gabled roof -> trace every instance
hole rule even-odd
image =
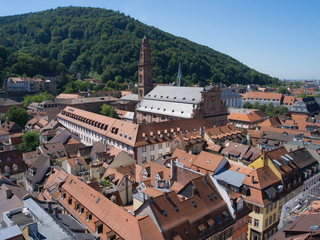
[[[144,206],[148,206],[153,211],[151,211],[167,239],[187,239],[198,239],[202,238],[198,229],[200,228],[205,232],[205,236],[210,236],[217,231],[224,229],[234,223],[233,218],[230,214],[227,206],[216,187],[209,176],[201,176],[189,182],[179,193],[180,195],[173,191],[158,196],[146,201],[136,212],[138,216],[143,213]],[[181,198],[185,191],[185,189],[194,188],[194,194],[182,200]],[[212,223],[212,228],[205,227]]]
[[[279,178],[277,177],[269,167],[264,167],[257,169],[253,169],[253,171],[246,175],[243,181],[243,184],[257,189],[262,190],[276,183],[280,183],[281,182]]]
[[[295,150],[288,153],[289,156],[292,157],[293,162],[301,169],[305,168],[311,165],[316,163],[317,164],[318,162],[310,153],[306,148],[302,148]]]
[[[86,111],[71,107],[66,107],[63,111],[58,114],[57,118],[64,119],[75,123],[87,129],[92,130],[98,133],[131,146],[134,146],[136,141],[138,129],[139,125],[124,121]]]
[[[41,172],[41,170],[47,166],[50,166],[50,160],[48,156],[41,154],[40,154],[37,159],[32,165],[29,169],[31,168],[35,173],[31,175],[30,172],[31,171],[26,171],[26,178],[30,181],[32,182],[33,180],[37,179],[37,177]]]
[[[251,112],[247,114],[243,113],[231,113],[228,117],[229,120],[234,121],[241,121],[249,123],[253,123],[256,122],[261,121],[267,117],[267,115],[261,111],[259,110],[252,110]]]
[[[209,128],[213,126],[210,123],[202,118],[193,118],[191,119],[182,119],[164,122],[153,123],[145,124],[139,126],[139,130],[137,136],[136,147],[141,146],[160,143],[169,141],[177,137],[177,136],[189,133],[193,133],[199,131],[201,126],[203,128]]]
[[[2,174],[6,174],[11,175],[24,172],[26,170],[27,166],[23,160],[22,155],[19,150],[8,150],[10,151],[6,151],[0,152],[0,171]]]
[[[194,155],[190,153],[185,152],[185,151],[178,148],[176,148],[174,152],[172,154],[172,158],[176,158],[175,160],[180,163],[184,164],[185,167],[190,168],[194,160],[196,159],[197,155]]]
[[[133,216],[125,210],[106,198],[103,194],[98,192],[71,174],[66,178],[65,182],[62,186],[62,190],[68,193],[100,220],[101,222],[105,224],[113,231],[124,239],[162,239],[162,237],[155,225],[151,221],[149,216],[137,217]],[[64,202],[59,198],[59,202],[64,206]]]
[[[200,153],[194,161],[193,160],[192,167],[197,167],[210,171],[215,172],[224,159],[225,160],[224,156],[222,156],[215,154],[203,151],[200,152]]]

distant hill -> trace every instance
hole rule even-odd
[[[232,58],[208,47],[197,44],[186,39],[169,34],[154,27],[148,26],[130,17],[118,12],[96,8],[72,7],[61,8],[34,13],[4,17],[0,17],[0,46],[0,63],[0,69],[3,78],[9,74],[25,74],[31,76],[38,73],[43,74],[60,74],[63,70],[73,74],[80,72],[82,76],[99,78],[104,81],[115,80],[120,83],[124,82],[133,83],[137,82],[137,67],[139,55],[139,48],[144,34],[148,37],[152,50],[152,61],[154,73],[154,82],[165,83],[175,81],[179,64],[181,60],[185,85],[209,83],[213,79],[216,83],[221,82],[229,84],[234,83],[240,83],[244,84],[253,83],[265,84],[278,81],[278,79],[260,73]]]

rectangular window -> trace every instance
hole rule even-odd
[[[154,145],[151,145],[150,148],[151,151],[154,150]]]
[[[269,205],[266,209],[266,214],[270,213],[269,212]]]
[[[142,147],[142,152],[146,152],[146,147]]]
[[[170,143],[168,142],[166,142],[166,147],[169,147]]]
[[[162,149],[162,143],[159,143],[158,145],[158,149]]]
[[[268,226],[268,219],[269,218],[265,219],[265,228],[269,227]]]
[[[255,212],[259,214],[260,212],[260,208],[256,206],[255,207]]]
[[[142,162],[143,164],[146,163],[146,157],[142,157]]]
[[[154,155],[151,155],[150,158],[151,162],[155,161],[154,160]]]
[[[276,220],[276,213],[274,213],[273,216],[273,222],[277,221]]]
[[[162,157],[162,156],[161,152],[158,156],[159,158]]]
[[[249,217],[248,220],[248,224],[251,225],[252,225],[252,217]]]
[[[254,225],[255,227],[259,227],[259,220],[258,219],[254,219]]]
[[[269,225],[273,224],[272,223],[272,216],[270,216],[269,219]]]

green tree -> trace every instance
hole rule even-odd
[[[260,104],[257,102],[255,102],[252,107],[254,109],[259,109],[260,108]]]
[[[247,102],[243,104],[243,108],[253,109],[251,108],[253,108],[253,105],[251,103]]]
[[[39,136],[40,135],[36,132],[34,131],[31,131],[24,133],[22,137],[22,142],[19,147],[19,150],[22,152],[28,152],[36,150],[36,147],[38,147],[40,143]]]
[[[23,128],[24,128],[29,119],[29,116],[25,109],[15,106],[9,108],[6,115],[7,115],[7,119],[12,122],[14,122],[16,123]]]
[[[278,92],[279,93],[286,94],[290,94],[289,90],[286,88],[288,87],[283,86],[279,87]]]
[[[266,109],[265,113],[270,116],[273,116],[274,114],[274,105],[271,103],[269,103]]]
[[[102,115],[114,118],[119,119],[119,117],[115,109],[113,109],[110,105],[104,104],[103,105],[101,108],[100,114],[102,114]]]
[[[23,107],[27,108],[32,102],[35,102],[40,103],[47,100],[54,100],[54,97],[47,92],[42,93],[44,94],[32,95],[26,95],[24,98],[23,103]]]

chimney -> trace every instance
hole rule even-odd
[[[53,212],[52,203],[51,202],[47,202],[47,207],[49,214],[52,214]]]
[[[248,131],[246,136],[247,140],[247,145],[251,145],[251,135]]]
[[[6,195],[7,199],[12,199],[10,198],[14,195],[13,194],[11,189],[7,189],[6,191]]]
[[[203,126],[202,128],[201,126],[199,130],[201,137],[205,136],[204,135]]]
[[[59,210],[58,211],[58,206],[53,209],[55,214],[55,217],[58,218]]]
[[[192,196],[196,195],[197,193],[198,195],[198,191],[196,187],[194,185],[192,188]]]
[[[175,164],[173,159],[171,159],[170,167],[170,171],[171,179],[175,178],[174,177],[174,166],[175,168],[174,164]]]
[[[255,177],[253,176],[251,176],[251,184],[254,184],[255,182]]]

